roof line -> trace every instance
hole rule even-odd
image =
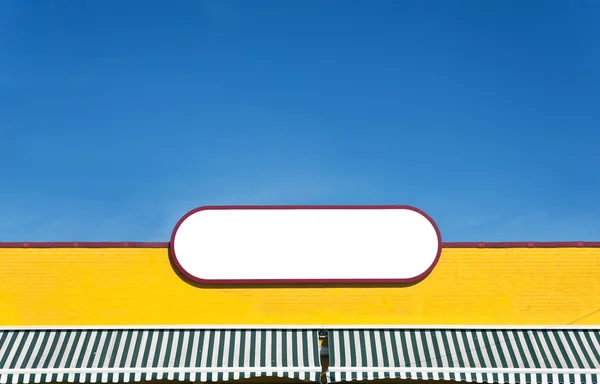
[[[544,242],[538,242],[531,241],[527,242],[443,242],[443,248],[574,248],[572,247],[581,248],[595,248],[600,247],[600,241],[593,242],[587,241],[566,241]]]
[[[170,242],[0,242],[0,248],[168,248]],[[442,242],[442,248],[600,248],[600,241],[593,242],[587,241],[535,242]]]
[[[0,248],[168,248],[169,244],[168,242],[0,242]]]

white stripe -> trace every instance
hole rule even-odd
[[[515,343],[520,344],[523,350],[522,354],[517,347],[514,351],[519,361],[519,367],[523,367],[524,365],[535,366],[535,364],[532,360],[530,353],[529,348],[525,339],[526,337],[524,331],[516,331],[515,334]]]
[[[359,367],[364,366],[362,359],[362,357],[360,351],[364,349],[364,346],[361,344],[360,337],[361,332],[356,331],[353,330],[349,332],[351,332],[356,347],[355,354],[356,362],[356,366]]]
[[[438,341],[438,347],[440,350],[441,355],[440,358],[440,363],[444,364],[445,362],[445,366],[450,366],[451,362],[451,357],[446,349],[444,344],[443,339],[444,334],[440,331],[438,330],[434,332]],[[443,380],[447,380],[445,381],[451,380],[450,375],[449,373],[445,372],[443,374]],[[452,343],[448,343],[449,345]]]
[[[592,345],[595,351],[600,351],[600,344],[598,339],[596,335],[592,333],[593,334],[589,334],[591,342]],[[582,333],[582,337],[586,344],[588,343],[587,340],[583,334]],[[594,356],[594,354],[591,354],[591,356]]]
[[[100,339],[98,344],[98,348],[95,352],[94,358],[92,362],[92,366],[97,367],[95,366],[99,366],[103,348],[106,344],[106,341],[109,334],[109,332],[105,331],[101,331],[100,335]]]
[[[116,343],[117,333],[115,332],[111,332],[107,334],[107,339],[110,335],[110,339],[108,347],[105,354],[104,363],[103,363],[105,367],[109,366],[113,351]],[[104,373],[103,373],[101,377],[101,381],[104,383],[108,383],[108,374]]]
[[[52,330],[49,334],[48,340],[44,346],[44,349],[42,355],[39,360],[38,364],[43,366],[47,359],[51,349],[52,344],[56,336],[56,332]],[[41,375],[37,374],[34,378],[34,382],[37,383],[41,382]]]
[[[243,365],[246,367],[250,367],[251,363],[250,361],[251,347],[251,340],[252,332],[246,332],[245,335],[243,357]],[[250,376],[247,376],[245,370],[242,375],[242,377],[247,378]],[[234,358],[237,363],[238,359],[237,353],[234,357]]]
[[[216,351],[222,350],[224,355],[221,357],[221,361],[217,362],[217,364],[212,367],[217,366],[221,367],[225,370],[230,367],[231,367],[229,359],[229,344],[231,341],[231,337],[235,337],[236,331],[232,331],[226,330],[228,331],[223,332],[223,348],[217,348],[215,352],[218,356],[219,353]],[[227,376],[227,373],[224,373],[224,376]],[[233,335],[230,333],[233,332]],[[235,338],[234,340],[235,343]],[[214,382],[214,377],[213,380]]]
[[[451,361],[453,366],[460,366],[460,361],[457,357],[461,356],[456,349],[456,345],[454,342],[453,336],[456,335],[456,332],[452,331],[448,332],[440,332],[445,334],[447,339],[448,339],[448,343],[450,351],[449,350],[450,353],[448,357],[448,361]],[[458,380],[460,379],[456,378],[454,379]]]
[[[466,332],[465,334],[466,338],[466,346],[465,344],[466,349],[466,353],[473,359],[475,366],[479,367],[482,365],[476,353],[476,348],[474,344],[473,335],[474,334],[470,332]]]
[[[469,352],[467,352],[471,355],[474,361],[477,366],[482,366],[481,361],[479,361],[479,357],[477,356],[475,343],[474,342],[474,336],[472,332],[468,332],[466,333]],[[480,382],[484,381],[483,380],[481,376],[481,373],[477,372],[471,372],[471,376],[475,373],[475,381]]]
[[[272,342],[272,334],[271,332],[267,332],[265,336],[265,341],[263,345],[263,347],[265,350],[265,363],[266,367],[271,367],[272,365],[272,361],[271,350],[270,346]]]
[[[442,354],[443,350],[443,343],[439,344],[439,339],[437,344],[433,342],[433,338],[434,332],[428,331],[430,332],[425,332],[425,342],[427,346],[430,353],[430,357],[431,365],[435,367],[435,366],[439,365],[441,361],[438,361],[438,357],[442,357],[436,355],[435,347],[436,345]],[[434,371],[433,374],[433,380],[440,380],[442,372]]]
[[[274,331],[275,335],[275,348],[276,356],[274,360],[275,360],[275,367],[280,367],[284,365],[283,359],[282,346],[283,344],[282,339],[283,335],[282,334],[282,330],[276,330]],[[279,377],[283,376],[283,372],[281,370],[277,370],[275,374]]]
[[[543,364],[544,364],[545,365],[539,368],[551,368],[545,366],[546,365],[544,359],[543,360],[544,354],[540,348],[540,347],[534,336],[535,331],[527,331],[527,336],[523,336],[530,341],[534,351],[533,355],[529,355],[531,364],[529,365],[534,366],[539,366]],[[538,358],[537,359],[539,363],[535,365],[534,358]]]
[[[569,357],[562,354],[559,343],[563,345],[568,348],[568,343],[566,339],[560,340],[562,335],[564,337],[563,333],[559,331],[559,340],[556,340],[553,334],[549,332],[548,337],[550,340],[551,345],[546,345],[547,343],[545,339],[543,334],[540,334],[539,337],[542,341],[542,346],[545,346],[547,348],[544,348],[545,355],[551,363],[549,367],[567,367],[568,365],[564,359]],[[555,361],[550,349],[552,349],[556,354],[559,361]],[[573,365],[576,366],[576,361]]]
[[[514,364],[512,356],[510,355],[510,351],[508,348],[508,342],[512,341],[510,337],[511,333],[506,334],[509,337],[505,337],[504,333],[498,332],[496,334],[498,337],[500,344],[498,345],[501,349],[507,363],[507,367],[511,368],[514,367]]]
[[[18,356],[15,356],[18,348],[21,343],[22,342],[26,343],[30,335],[23,340],[23,334],[17,334],[17,336],[13,345],[12,349],[10,350],[6,360],[4,366],[8,367],[12,365],[12,361],[16,359],[15,363],[16,362],[22,357]],[[12,383],[16,382],[19,378],[14,376],[10,379]],[[3,381],[8,381],[8,377],[3,377]],[[16,367],[20,367],[17,364]]]
[[[458,349],[459,349],[458,353],[463,357],[463,361],[468,364],[468,357],[471,356],[470,349],[468,345],[465,345],[465,343],[462,332],[457,332],[456,335],[458,343]],[[466,377],[466,380],[469,381],[471,380],[470,377]],[[468,343],[468,338],[467,341]]]
[[[488,365],[492,365],[491,361],[493,360],[497,365],[501,364],[501,360],[500,355],[497,351],[502,347],[496,344],[494,337],[494,333],[489,331],[483,331],[482,334],[482,340],[488,339],[490,345],[486,345],[484,352],[489,362]],[[500,379],[502,378],[497,378]]]
[[[384,334],[385,346],[386,348],[388,360],[385,364],[387,366],[395,366],[395,362],[394,355],[395,353],[392,348],[392,343],[391,339],[392,335],[390,331],[385,329]]]
[[[568,337],[575,349],[578,356],[579,356],[583,363],[584,367],[586,367],[590,366],[590,362],[588,362],[588,358],[585,356],[585,352],[582,350],[582,346],[579,343],[575,337],[574,332],[565,332],[565,337]]]
[[[92,352],[97,352],[92,349],[96,340],[98,332],[96,331],[92,331],[90,335],[89,341],[82,360],[81,366],[86,368],[89,364]],[[80,375],[80,381],[84,381],[83,382],[87,381],[85,375]]]
[[[260,357],[261,359],[261,352],[263,345],[261,332],[259,331],[260,332],[256,332],[255,351],[255,359],[254,366],[257,367],[261,366]]]
[[[239,355],[241,339],[241,332],[238,330],[225,330],[221,332],[223,339],[220,346],[215,345],[215,353],[219,355],[219,351],[222,351],[222,357],[217,366],[222,368],[221,370],[223,374],[223,380],[230,380],[229,374],[233,372],[233,379],[236,380],[240,377],[238,372],[229,371],[229,367],[240,367],[236,359]],[[232,341],[233,337],[233,360],[229,360],[230,348],[230,344]],[[220,381],[219,377],[213,377],[213,381]]]
[[[352,356],[352,350],[350,346],[349,339],[350,341],[350,332],[351,331],[346,330],[342,331],[343,337],[342,337],[345,342],[345,349],[344,353],[347,360],[348,359]],[[313,363],[311,360],[309,365]],[[340,357],[342,356],[338,356],[338,360]]]
[[[201,358],[201,366],[205,367],[207,366],[209,349],[210,334],[205,334],[204,337],[203,343],[201,349],[202,353]],[[200,376],[200,381],[206,382],[207,378],[206,372],[202,372]]]
[[[32,340],[34,335],[33,333],[29,333],[26,338],[24,342],[24,345],[21,351],[21,353],[16,362],[15,367],[20,368],[22,367],[23,361],[26,355],[27,350],[30,348]]]
[[[125,346],[127,338],[129,334],[129,332],[122,332],[120,340],[119,338],[118,344],[115,339],[113,350],[116,351],[114,362],[114,367],[119,367],[121,363],[122,358],[125,351]],[[119,378],[118,375],[113,375],[112,380],[113,384],[119,382]]]
[[[431,362],[430,364],[435,367],[439,365],[439,363],[436,355],[432,336],[432,332],[425,332],[424,334],[425,336],[425,340],[429,351],[429,355],[428,357]],[[434,377],[434,379],[440,379]]]
[[[397,340],[399,348],[402,348],[402,335],[406,341],[407,348],[407,352],[409,361],[405,361],[404,353],[398,353],[401,362],[401,366],[412,366],[418,364],[420,360],[420,354],[417,346],[413,346],[411,336],[408,330],[399,331]]]
[[[69,361],[69,356],[74,350],[73,357],[72,361],[77,361],[78,356],[81,349],[81,345],[85,336],[85,333],[81,334],[74,348],[72,347],[78,334],[74,333],[68,333],[67,338],[67,345],[65,349],[64,354],[60,362],[58,367],[62,368],[66,368],[68,359]],[[62,381],[68,378],[68,374],[59,374],[57,380],[58,381]]]
[[[158,357],[157,366],[160,367],[165,367],[165,359],[168,341],[170,335],[172,331],[166,331],[157,335],[162,335],[161,344],[157,346],[158,353]],[[163,379],[163,372],[167,371],[161,371],[157,373],[156,379],[159,380]]]
[[[305,332],[303,331],[299,331],[298,334],[298,352],[297,350],[298,358],[298,363],[301,367],[305,364],[304,359],[304,349],[307,348],[303,343],[303,339]],[[299,376],[301,380],[310,380],[309,375],[308,373],[303,373]],[[339,338],[336,337],[335,339],[338,344],[338,347],[336,351],[339,351]],[[333,339],[329,338],[328,342],[332,343]],[[331,348],[331,346],[328,346],[329,351]],[[309,337],[306,338],[309,339]]]
[[[179,366],[186,366],[186,361],[189,348],[190,338],[190,333],[192,333],[188,330],[184,330],[183,333],[182,347],[181,350],[182,351],[178,365]],[[185,379],[185,375],[179,375],[179,381],[184,381]]]
[[[173,342],[171,348],[171,353],[169,357],[168,355],[168,367],[174,367],[176,366],[175,361],[177,349],[179,344],[179,340],[180,336],[178,331],[172,331],[173,335]],[[174,374],[173,372],[169,372],[167,376],[168,381],[169,380],[173,380],[174,378]]]
[[[26,354],[28,349],[31,349],[31,353],[28,360],[20,363],[19,366],[24,368],[31,367],[31,366],[35,360],[35,358],[41,351],[41,343],[43,339],[44,334],[43,332],[38,334],[38,337],[33,345],[30,343],[33,343],[33,340],[30,341],[28,346],[23,355],[24,357]],[[23,384],[28,384],[34,377],[34,375],[24,375],[23,380]]]
[[[373,349],[371,345],[370,338],[371,334],[375,331],[371,331],[367,332],[364,332],[365,343],[363,348],[367,352],[366,355],[366,361],[363,363],[368,366],[372,366],[373,364],[373,353],[377,354],[380,352],[375,349]],[[367,372],[367,379],[369,380],[373,380],[374,378],[373,372]]]
[[[99,362],[102,355],[102,350],[106,343],[106,340],[108,333],[107,331],[101,331],[100,336],[99,345],[98,343],[98,348],[95,352],[95,355],[92,364],[93,368],[99,365]],[[92,374],[91,377],[91,382],[94,383],[98,381],[98,374]]]
[[[490,348],[488,348],[485,342],[485,339],[483,335],[483,331],[479,330],[473,332],[474,337],[477,341],[480,347],[479,351],[481,352],[481,359],[475,350],[474,353],[479,360],[482,366],[486,366],[488,367],[492,365],[491,362],[490,357],[488,353]],[[478,374],[478,378],[481,378],[481,382],[489,380],[483,378],[481,374]],[[489,381],[493,381],[490,377]]]
[[[140,352],[139,366],[152,366],[156,350],[157,339],[156,334],[153,330],[144,330],[144,336],[143,343],[144,347]],[[145,373],[140,375],[140,381],[144,380],[149,381],[151,380],[151,374]],[[146,348],[148,351],[148,357],[144,358]]]
[[[404,356],[402,352],[396,353],[393,349],[393,344],[392,340],[396,340],[396,345],[400,346],[397,348],[402,348],[401,344],[400,331],[396,330],[387,330],[386,333],[386,340],[388,351],[388,357],[390,366],[397,366],[394,357],[398,357],[398,362],[399,366],[406,366],[409,364],[404,361]]]
[[[511,383],[513,384],[519,381],[518,377],[519,376],[514,373],[509,373],[509,383]]]
[[[408,341],[410,346],[409,351],[412,351],[413,356],[415,356],[414,365],[423,366],[424,361],[427,357],[424,350],[422,341],[420,337],[421,332],[415,332],[414,334],[415,338],[414,342],[410,337],[411,335],[407,333],[407,337],[409,341]],[[422,379],[426,380],[429,378],[425,377]],[[414,376],[413,379],[417,379]]]
[[[82,351],[83,346],[87,333],[82,331],[76,344],[74,350],[72,350],[70,344],[65,351],[65,358],[61,364],[61,367],[66,367],[68,359],[68,355],[72,353],[72,358],[71,362],[68,366],[72,366],[73,363],[78,361]],[[74,375],[70,373],[67,377],[67,382],[74,382]],[[70,341],[71,342],[75,343],[75,339],[77,335],[74,333]]]
[[[221,341],[222,333],[223,332],[219,331],[214,333],[215,334],[214,341],[214,349],[212,352],[212,356],[211,367],[218,367],[218,351],[221,344],[220,339]],[[216,379],[213,374],[212,381],[216,381]]]
[[[235,324],[231,325],[213,324],[181,325],[132,325],[110,326],[103,325],[85,326],[72,325],[70,326],[0,326],[0,332],[5,331],[57,330],[180,330],[184,329],[205,330],[221,330],[228,329],[253,330],[301,329],[312,330],[336,330],[353,329],[357,330],[380,329],[400,329],[431,330],[435,329],[446,330],[600,330],[600,325],[504,325],[500,324],[480,325],[455,325],[433,324],[429,325],[423,324],[419,325],[411,324],[389,324],[385,325],[377,324],[368,325],[362,324],[349,324],[343,325],[335,324],[329,325],[325,324],[321,325],[305,324],[275,325],[247,324]]]
[[[591,340],[593,340],[590,342],[588,341],[586,337],[585,338],[586,333],[582,331],[577,331],[578,334],[580,338],[590,357],[594,363],[595,367],[600,367],[600,361],[596,355],[597,351],[600,351],[600,349],[596,349],[595,345],[593,341],[596,340],[597,341],[596,335],[594,333],[590,333],[589,335]]]
[[[548,378],[549,374],[542,374],[541,376],[541,380],[542,384],[549,384],[549,382]]]
[[[327,347],[328,351],[329,365],[332,366],[336,365],[339,363],[341,355],[347,351],[342,351],[340,342],[341,336],[339,331],[337,332],[333,332],[328,335],[328,345]],[[301,366],[304,362],[303,359],[303,355],[301,352],[299,355],[299,363]]]
[[[148,336],[148,332],[146,331],[142,331],[142,336],[138,350],[138,354],[137,359],[133,364],[137,367],[141,367],[142,366],[144,353],[147,342]],[[142,377],[142,373],[136,373],[134,376],[134,380],[137,381],[141,381]]]
[[[374,350],[376,351],[379,365],[384,366],[389,365],[384,360],[385,353],[384,355],[383,351],[383,347],[381,343],[381,337],[384,336],[384,335],[386,331],[373,331],[375,336],[374,339],[375,343]],[[377,375],[377,377],[382,379],[384,377],[384,373],[381,373]]]
[[[58,362],[59,363],[58,359],[60,350],[60,347],[54,350],[49,365],[49,367],[56,367]],[[68,336],[68,332],[61,332],[58,341],[57,346],[61,346],[64,343]],[[58,376],[59,380],[62,376]]]
[[[163,363],[159,360],[160,358],[160,351],[162,347],[162,344],[158,345],[159,336],[164,333],[161,331],[149,331],[152,335],[152,344],[150,344],[150,353],[148,353],[148,367],[153,367],[155,359],[156,361],[156,366],[161,367]],[[146,381],[152,381],[152,373],[146,373]]]
[[[197,360],[199,346],[199,342],[200,332],[196,330],[192,333],[191,337],[193,337],[192,349],[191,354],[190,362],[195,365]],[[195,372],[190,374],[190,382],[194,383],[197,379],[196,378],[196,374]]]
[[[287,338],[286,343],[287,348],[286,352],[287,358],[287,360],[282,362],[282,366],[286,367],[293,366],[293,357],[294,351],[293,347],[294,339],[294,335],[292,331],[288,330],[285,331]]]
[[[85,337],[87,336],[87,332],[82,332],[77,340],[77,344],[75,344],[75,348],[71,349],[70,344],[65,351],[65,356],[68,359],[63,360],[65,363],[61,363],[61,367],[67,367],[67,361],[69,361],[68,357],[69,353],[73,355],[70,364],[69,362],[69,367],[73,367],[73,364],[77,364],[80,356],[83,352],[83,345],[85,341]],[[75,375],[71,373],[71,374],[67,375],[67,382],[72,383],[75,381]],[[75,343],[75,339],[77,336],[77,334],[73,333],[72,338],[68,341]]]
[[[4,366],[8,366],[7,367],[12,365],[12,362],[15,357],[19,345],[20,345],[24,335],[23,333],[17,333],[16,336],[15,341],[11,350],[8,351],[8,355],[5,362]]]

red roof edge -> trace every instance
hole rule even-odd
[[[169,248],[169,242],[0,242],[0,248]],[[442,242],[442,248],[600,248],[600,241],[596,242],[582,241],[566,241],[562,242]]]
[[[0,242],[0,248],[168,248],[169,242]]]
[[[443,242],[443,248],[575,248],[596,248],[600,247],[600,242],[576,241],[550,242],[535,242],[530,242]]]

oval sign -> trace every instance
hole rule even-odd
[[[421,210],[408,206],[213,206],[194,209],[179,220],[171,236],[170,253],[175,266],[188,278],[196,282],[233,284],[254,283],[266,284],[307,283],[408,283],[418,281],[431,272],[440,257],[442,244],[439,229],[432,219]]]

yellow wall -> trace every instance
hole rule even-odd
[[[479,324],[484,325],[600,325],[600,248],[500,249],[444,249],[440,262],[428,278],[411,287],[313,288],[199,288],[186,283],[174,272],[169,262],[167,249],[116,248],[112,249],[20,249],[0,248],[0,326],[67,325],[129,325],[228,324],[249,325],[269,324],[288,325],[446,324],[451,325]]]

